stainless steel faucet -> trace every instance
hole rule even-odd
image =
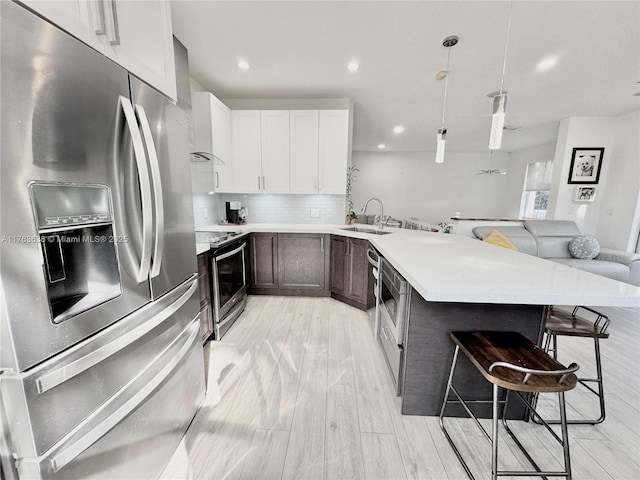
[[[362,214],[365,214],[369,202],[373,200],[378,202],[380,209],[380,213],[378,223],[379,229],[382,230],[383,228],[383,217],[384,219],[383,210],[383,205],[382,201],[378,198],[374,197],[370,197],[366,202],[361,211]]]

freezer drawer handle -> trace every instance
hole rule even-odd
[[[153,250],[150,275],[153,279],[159,275],[161,266],[164,246],[164,208],[161,178],[156,148],[147,116],[143,107],[137,104],[135,108],[141,126],[143,139],[144,139],[148,155],[153,185],[153,194],[155,213],[155,245]]]
[[[67,447],[62,449],[50,459],[51,468],[54,473],[60,470],[97,441],[124,419],[142,403],[171,373],[189,352],[199,335],[199,322],[195,321],[185,330],[189,338],[184,341],[184,331],[140,372],[121,389],[88,418],[87,422],[78,426],[73,433],[80,432],[89,428],[87,432]],[[100,413],[105,412],[124,396],[153,366],[161,361],[178,343],[182,343],[179,350],[150,380],[128,399],[118,406],[99,423],[91,427],[90,422]]]
[[[96,349],[89,354],[60,368],[44,374],[35,381],[38,394],[42,394],[102,362],[136,340],[142,337],[180,309],[193,295],[198,287],[198,280],[194,279],[186,292],[159,314],[153,317],[146,322],[116,340]]]
[[[152,238],[152,201],[151,184],[148,167],[145,155],[143,142],[132,105],[128,98],[120,96],[120,103],[122,107],[127,125],[131,136],[138,173],[142,207],[142,221],[143,225],[142,234],[142,248],[140,264],[140,268],[138,274],[138,284],[147,281],[149,276]]]

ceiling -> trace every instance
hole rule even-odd
[[[510,1],[301,1],[273,2],[172,0],[173,32],[188,49],[192,77],[219,98],[350,98],[354,104],[354,151],[375,151],[379,143],[385,143],[388,151],[435,151],[436,132],[441,125],[445,81],[435,80],[435,74],[447,66],[447,50],[441,43],[447,35],[459,35],[460,43],[451,49],[446,109],[447,151],[487,151],[493,101],[486,94],[500,89]],[[504,88],[509,92],[503,150],[512,151],[555,141],[559,119],[570,116],[619,116],[639,109],[640,73],[640,1],[517,1],[513,3]],[[549,56],[558,58],[555,66],[543,72],[537,69],[538,63]],[[355,73],[347,71],[346,64],[357,59],[361,68]],[[236,66],[240,58],[246,59],[252,67],[243,71]],[[394,125],[405,125],[405,133],[393,134]]]

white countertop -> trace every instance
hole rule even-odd
[[[282,224],[254,224],[238,226],[224,226],[216,225],[198,228],[199,232],[205,231],[216,232],[224,231],[298,233],[326,233],[366,239],[403,275],[425,300],[446,302],[557,305],[640,307],[640,288],[554,262],[489,244],[460,235],[396,229],[384,229],[395,233],[386,235],[376,235],[344,230],[346,225]],[[208,249],[208,244],[199,244],[204,252]]]

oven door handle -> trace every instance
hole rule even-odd
[[[246,242],[239,247],[231,251],[218,256],[214,257],[216,262],[218,262],[233,255],[234,255],[242,250],[244,250],[246,246]]]

